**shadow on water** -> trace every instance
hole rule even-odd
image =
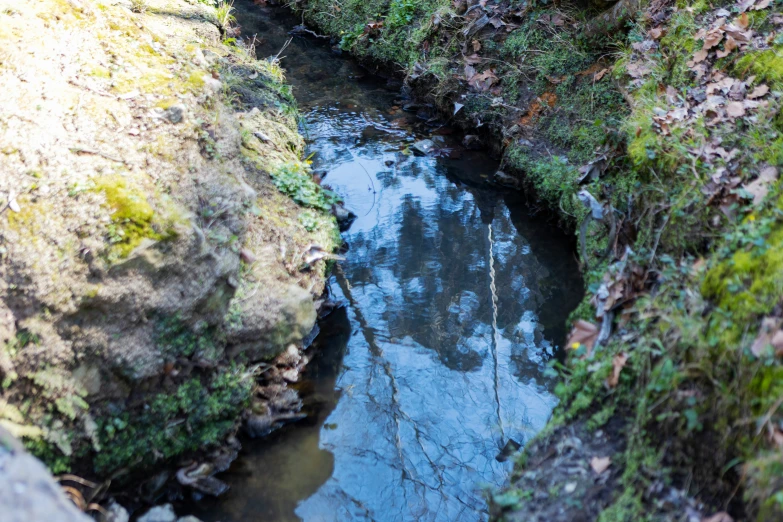
[[[509,443],[524,444],[544,426],[556,402],[553,381],[543,375],[548,361],[557,356],[567,315],[580,300],[582,287],[570,241],[557,227],[531,215],[520,194],[499,190],[488,184],[498,164],[479,151],[463,151],[445,128],[433,129],[399,107],[398,94],[353,63],[312,40],[295,38],[282,62],[306,120],[306,131],[316,170],[325,171],[324,183],[342,195],[357,219],[344,237],[351,249],[329,280],[333,297],[346,305],[325,322],[313,348],[317,353],[300,386],[309,417],[260,441],[246,441],[242,456],[223,477],[233,489],[221,499],[193,501],[189,510],[206,521],[305,520],[309,521],[400,520],[474,521],[487,518],[482,488],[503,485],[512,464],[498,456]],[[276,9],[256,7],[248,0],[237,0],[237,18],[246,35],[259,35],[259,56],[276,55],[297,20]],[[438,149],[458,151],[448,159],[412,155],[411,144],[424,138],[432,139]]]

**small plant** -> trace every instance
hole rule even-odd
[[[296,163],[286,163],[271,173],[273,182],[279,191],[289,196],[296,202],[301,205],[323,211],[328,211],[334,203],[339,201],[338,196],[331,191],[324,189],[315,183],[304,164]]]
[[[142,14],[148,11],[149,7],[147,0],[131,0],[131,12]]]
[[[226,0],[221,0],[217,3],[215,16],[216,18],[216,23],[223,33],[227,32],[232,24],[237,20],[232,13],[234,12],[233,0],[225,1]]]

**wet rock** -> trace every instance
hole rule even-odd
[[[286,388],[282,393],[270,399],[269,405],[277,411],[297,411],[302,407],[302,402],[298,394],[294,389]]]
[[[181,104],[177,104],[170,107],[163,111],[163,117],[171,123],[175,124],[179,123],[183,120],[185,111],[185,107]]]
[[[500,185],[512,188],[520,188],[520,181],[516,178],[507,174],[502,171],[497,171],[494,175],[494,182]]]
[[[462,142],[463,147],[470,150],[478,150],[482,148],[482,145],[480,139],[477,135],[465,135]]]
[[[337,221],[338,225],[340,231],[343,232],[349,229],[351,225],[357,216],[352,212],[347,209],[341,203],[332,205],[332,213],[335,217]]]
[[[156,506],[152,508],[139,518],[137,522],[176,522],[177,517],[171,504],[167,504],[160,506]]]
[[[282,354],[277,358],[276,363],[280,365],[289,366],[296,366],[301,360],[301,356],[298,349],[296,345],[290,344]]]
[[[106,522],[129,522],[130,516],[127,510],[122,506],[115,501],[112,501],[108,506],[107,511]]]
[[[218,471],[214,465],[210,463],[204,463],[200,464],[195,464],[177,471],[177,479],[180,484],[194,489],[205,494],[217,497],[227,492],[229,488],[227,484],[212,475]]]
[[[250,437],[255,438],[264,436],[277,429],[286,423],[300,420],[306,417],[306,414],[292,413],[272,415],[254,415],[249,417],[245,425],[245,431]]]
[[[417,155],[421,155],[425,156],[428,155],[434,151],[436,147],[435,143],[429,139],[424,139],[426,140],[421,140],[414,143],[411,148]]]

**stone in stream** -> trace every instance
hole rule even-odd
[[[332,206],[332,213],[335,217],[337,221],[338,225],[340,231],[343,232],[349,229],[351,225],[357,216],[352,212],[345,208],[342,203],[337,203]]]
[[[516,178],[501,171],[497,171],[494,175],[493,181],[500,185],[512,188],[520,188],[520,181]]]
[[[419,155],[427,156],[435,150],[436,146],[432,140],[428,139],[424,139],[416,142],[411,146],[412,150]]]

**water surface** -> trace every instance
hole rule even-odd
[[[308,370],[301,390],[311,417],[260,441],[248,442],[242,456],[224,477],[233,489],[221,499],[199,503],[194,512],[205,521],[350,521],[470,521],[487,519],[483,488],[503,485],[512,466],[499,456],[510,440],[522,445],[544,426],[556,402],[551,392],[554,383],[542,375],[548,361],[556,356],[567,314],[579,301],[581,285],[569,240],[544,218],[532,218],[521,194],[497,190],[487,183],[499,165],[481,152],[462,151],[459,159],[420,157],[411,153],[412,142],[431,137],[442,147],[459,151],[457,139],[400,108],[400,94],[315,39],[296,38],[284,52],[283,64],[307,122],[306,131],[316,170],[326,171],[324,182],[345,198],[346,204],[358,217],[344,237],[350,249],[330,279],[331,293],[347,306],[331,316],[315,343],[318,354]],[[273,8],[255,6],[248,0],[237,1],[237,18],[245,33],[261,38],[260,56],[277,54],[297,20]]]

